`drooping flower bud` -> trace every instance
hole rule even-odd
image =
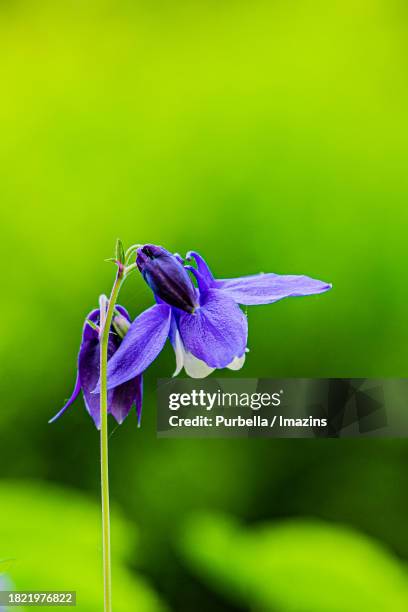
[[[101,309],[96,309],[88,314],[84,325],[78,359],[77,376],[75,386],[71,396],[64,406],[49,422],[53,422],[61,416],[73,403],[81,391],[84,397],[85,405],[97,428],[100,429],[100,395],[94,391],[100,375],[100,339],[99,335],[100,329]],[[130,412],[132,406],[136,405],[139,422],[142,408],[142,378],[141,373],[132,377],[108,391],[108,412],[113,415],[117,422],[121,424]],[[114,322],[110,330],[108,345],[108,362],[121,346],[124,335],[131,325],[129,314],[122,306],[116,304]],[[101,307],[105,308],[105,296],[101,296],[100,303]]]
[[[148,244],[140,248],[137,253],[136,263],[146,282],[157,296],[170,305],[192,314],[198,306],[196,296],[195,288],[186,270],[177,258],[165,249],[159,246]]]

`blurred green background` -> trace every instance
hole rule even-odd
[[[0,561],[17,589],[78,589],[79,610],[101,610],[98,436],[80,400],[55,426],[46,424],[72,390],[81,325],[101,293],[110,291],[114,269],[102,260],[111,256],[117,236],[126,243],[153,242],[182,253],[194,248],[205,255],[217,276],[226,277],[265,271],[307,274],[333,283],[334,290],[325,295],[248,309],[250,354],[242,374],[246,377],[405,376],[408,340],[407,308],[408,8],[403,0],[316,0],[190,1],[71,0],[67,2],[4,0],[0,1],[0,182],[2,263],[0,459]],[[312,612],[395,611],[407,609],[406,561],[408,554],[406,465],[408,448],[406,441],[354,440],[157,440],[155,434],[155,378],[172,373],[175,359],[169,346],[147,373],[142,429],[132,414],[120,429],[110,425],[111,489],[114,511],[114,611],[159,610]],[[120,300],[134,316],[153,302],[149,290],[136,275],[127,282]]]

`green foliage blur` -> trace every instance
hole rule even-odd
[[[0,463],[0,559],[17,559],[6,571],[16,588],[78,588],[81,612],[100,610],[98,561],[100,556],[98,435],[80,400],[53,427],[46,424],[72,390],[79,339],[84,317],[110,289],[115,269],[103,260],[112,256],[117,236],[125,243],[154,242],[181,253],[193,248],[203,253],[219,278],[268,271],[306,274],[334,283],[328,294],[248,309],[250,350],[244,372],[245,377],[405,376],[408,346],[406,256],[408,173],[407,5],[400,0],[372,0],[215,2],[100,0],[59,2],[26,0],[0,1],[0,188],[2,249]],[[156,378],[172,374],[175,359],[169,346],[147,372],[142,428],[138,430],[135,413],[120,428],[110,425],[111,490],[119,532],[114,574],[115,610],[237,611],[254,606],[275,612],[354,611],[357,601],[371,602],[368,610],[402,610],[404,564],[408,556],[406,467],[408,446],[404,440],[157,440],[155,434]],[[200,512],[222,513],[241,523],[231,548],[211,530],[201,538]],[[119,301],[135,316],[153,302],[150,291],[135,274],[124,288]],[[271,572],[258,583],[254,567],[261,565]],[[251,536],[259,523],[268,524],[266,536]],[[341,593],[341,608],[326,606]],[[315,576],[323,572],[317,589]]]
[[[44,485],[34,485],[29,482],[4,482],[0,486],[0,540],[3,554],[8,557],[7,569],[8,575],[13,577],[14,585],[27,590],[39,590],[40,585],[48,590],[76,590],[80,609],[96,611],[101,609],[102,576],[100,570],[100,510],[97,503],[78,493]],[[129,608],[129,602],[136,601],[139,612],[163,612],[163,608],[158,599],[144,583],[131,574],[125,563],[135,550],[134,525],[121,518],[114,511],[112,523],[112,571],[116,585],[115,610],[126,612]]]
[[[242,530],[230,520],[215,516],[196,516],[187,527],[182,547],[187,557],[200,573],[206,576],[214,585],[239,601],[245,601],[251,609],[268,610],[323,612],[358,612],[365,610],[405,612],[408,602],[408,583],[406,569],[386,550],[365,536],[339,526],[333,527],[317,521],[293,520],[259,527],[255,530]]]

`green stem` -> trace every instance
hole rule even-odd
[[[110,533],[109,477],[108,462],[108,413],[107,390],[107,377],[108,345],[110,329],[114,313],[116,302],[122,281],[124,278],[124,269],[122,265],[119,265],[116,277],[109,300],[105,321],[100,333],[100,445],[101,475],[102,515],[102,536],[103,558],[104,590],[104,612],[112,612],[111,566]]]

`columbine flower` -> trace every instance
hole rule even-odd
[[[238,304],[251,305],[272,303],[285,297],[310,295],[324,292],[331,288],[330,284],[304,276],[263,274],[224,280],[215,279],[204,259],[196,252],[188,253],[187,258],[195,260],[197,267],[183,266],[182,259],[155,245],[145,245],[138,250],[137,266],[154,293],[158,303],[141,314],[131,325],[120,347],[108,362],[108,389],[113,389],[140,374],[158,355],[169,336],[175,350],[177,366],[175,376],[183,367],[190,376],[200,378],[206,376],[216,368],[240,369],[244,363],[247,346],[247,319]],[[196,278],[198,287],[194,287],[187,270],[191,271]]]
[[[81,344],[78,357],[77,376],[75,386],[71,397],[60,411],[49,422],[51,423],[58,419],[74,401],[82,390],[86,408],[98,429],[100,428],[100,395],[91,393],[99,379],[100,350],[98,328],[100,320],[100,310],[96,309],[89,314],[84,324]],[[129,377],[126,382],[117,386],[108,393],[108,412],[113,415],[117,422],[121,424],[135,403],[139,422],[141,417],[142,401],[142,378],[141,374]],[[116,312],[111,328],[108,347],[108,359],[112,357],[121,345],[123,338],[130,327],[130,318],[126,310],[120,306],[115,306]]]

